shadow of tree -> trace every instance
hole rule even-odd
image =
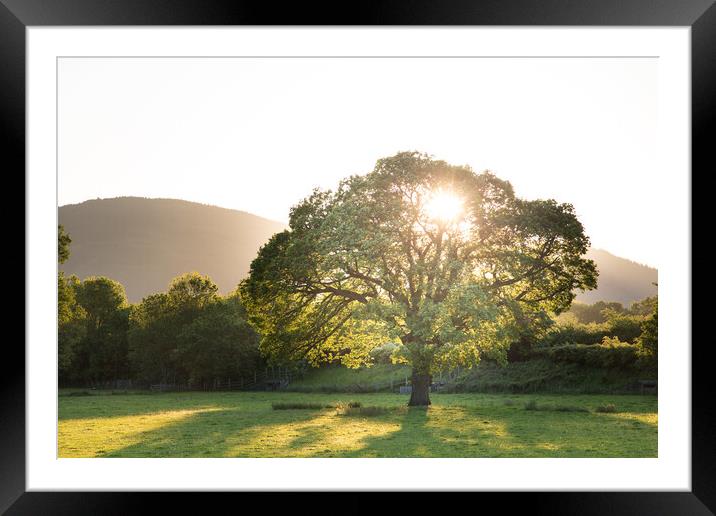
[[[349,452],[340,456],[365,457],[458,457],[491,456],[495,450],[506,443],[513,443],[513,437],[506,432],[504,422],[498,420],[481,418],[476,414],[470,414],[464,407],[433,407],[427,408],[410,408],[402,419],[399,429],[387,435],[381,436],[370,436],[364,440],[363,447],[355,452]]]
[[[433,407],[426,409],[410,409],[403,419],[397,432],[364,438],[362,448],[342,452],[334,455],[348,457],[583,457],[651,457],[657,454],[657,429],[655,423],[641,421],[638,413],[623,418],[613,415],[573,412],[532,412],[521,409],[483,410],[479,408]]]
[[[271,449],[265,441],[279,433],[270,429],[312,420],[316,417],[316,410],[286,410],[265,412],[259,420],[253,412],[243,412],[239,409],[223,409],[209,412],[198,412],[184,419],[147,432],[143,432],[139,435],[136,443],[101,455],[105,457],[213,457],[268,456],[259,454],[259,450],[267,451]],[[229,453],[230,450],[239,451],[243,450],[247,454]],[[238,444],[245,444],[240,449],[236,450]]]
[[[648,412],[639,400],[633,401],[633,412],[618,414],[603,414],[575,412],[529,411],[523,409],[523,401],[506,404],[505,397],[464,398],[458,395],[440,401],[429,408],[410,408],[374,417],[338,415],[334,409],[290,410],[272,410],[270,402],[263,393],[240,397],[246,403],[240,404],[236,396],[218,397],[214,395],[194,397],[189,404],[169,398],[156,400],[151,409],[177,408],[177,402],[189,413],[152,428],[135,432],[130,439],[98,448],[94,456],[109,457],[649,457],[657,455],[657,433],[656,414]],[[150,409],[144,406],[134,414],[139,420],[149,416]],[[401,398],[385,397],[381,403],[394,403]],[[120,405],[120,411],[130,411],[130,405]],[[316,400],[329,401],[330,397],[321,397]],[[208,400],[217,404],[207,408]]]

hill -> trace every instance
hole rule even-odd
[[[599,270],[598,289],[578,294],[576,300],[580,302],[591,304],[600,301],[616,301],[628,307],[631,303],[657,294],[657,288],[654,284],[658,279],[657,270],[624,258],[618,257],[604,250],[591,248],[587,253],[587,257],[595,261]]]
[[[146,295],[166,290],[171,279],[184,272],[195,271],[209,275],[216,283],[222,293],[229,293],[248,272],[250,264],[260,247],[275,233],[286,228],[283,224],[262,218],[249,213],[179,200],[125,197],[87,201],[80,204],[59,207],[59,223],[63,225],[72,238],[70,259],[61,267],[68,274],[75,274],[82,279],[92,275],[104,275],[124,284],[130,302],[138,302]]]
[[[65,272],[83,278],[94,275],[104,275],[120,281],[125,287],[130,302],[138,302],[146,295],[165,290],[170,280],[181,273],[195,271],[209,275],[224,294],[232,290],[246,274],[257,251],[273,234],[286,228],[283,224],[244,212],[180,200],[124,197],[92,200],[59,208],[59,223],[63,225],[72,238],[70,259],[61,267]],[[598,290],[579,294],[577,300],[588,304],[600,300],[621,302],[625,305],[656,293],[656,288],[651,284],[657,280],[657,270],[613,255],[604,250],[590,249],[588,256],[596,262],[600,272]]]

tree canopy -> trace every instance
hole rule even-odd
[[[90,277],[80,282],[74,279],[72,286],[77,304],[82,308],[83,337],[76,343],[72,366],[72,376],[74,381],[99,382],[125,377],[128,373],[127,346],[127,334],[129,307],[123,286],[117,281],[104,277]]]
[[[261,350],[271,358],[306,358],[315,364],[338,358],[351,367],[370,362],[370,350],[389,341],[399,341],[394,358],[413,365],[413,393],[410,404],[429,404],[427,388],[434,368],[455,364],[475,365],[483,355],[503,361],[509,341],[522,329],[547,321],[549,312],[559,313],[570,306],[576,289],[595,289],[597,272],[593,261],[582,258],[590,243],[571,205],[549,200],[524,200],[515,196],[512,186],[489,172],[478,174],[466,166],[454,166],[416,152],[405,152],[378,161],[372,172],[343,179],[335,191],[318,190],[291,209],[289,229],[273,236],[252,262],[249,277],[239,286],[251,321],[261,336]]]
[[[69,258],[70,254],[70,250],[71,238],[62,225],[58,225],[58,260],[60,264],[66,262]]]
[[[76,276],[65,277],[63,271],[58,271],[58,313],[58,371],[61,376],[66,376],[70,374],[71,366],[77,352],[78,345],[86,336],[85,318],[86,313],[76,300],[76,289],[80,282]],[[62,225],[58,225],[58,263],[62,264],[69,258],[71,238]]]
[[[208,386],[216,379],[236,379],[251,376],[261,361],[257,347],[257,336],[246,320],[245,311],[236,292],[223,299],[217,293],[218,288],[209,277],[192,272],[174,278],[166,292],[150,295],[133,307],[130,319],[129,340],[131,361],[139,379],[147,383],[184,383],[196,387]]]
[[[642,324],[642,332],[637,340],[637,344],[639,348],[639,353],[642,364],[653,373],[656,374],[658,366],[658,298],[652,303],[652,313],[646,318]]]

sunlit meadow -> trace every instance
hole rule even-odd
[[[68,396],[60,395],[59,457],[454,457],[657,457],[657,400],[654,396],[434,394],[431,408],[406,408],[404,395],[392,394],[236,393],[183,393]],[[377,415],[344,415],[334,407],[350,401],[391,409]],[[272,405],[279,402],[324,405],[319,409],[273,410]],[[597,409],[612,403],[618,412],[604,414]],[[524,407],[535,400],[540,410],[528,410]]]

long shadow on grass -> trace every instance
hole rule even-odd
[[[375,417],[358,417],[337,415],[334,409],[308,410],[271,410],[270,406],[226,408],[219,405],[215,411],[195,413],[179,421],[132,436],[133,443],[99,454],[105,457],[551,457],[615,457],[656,456],[656,426],[615,414],[571,413],[528,411],[521,406],[490,405],[469,406],[450,404],[437,404],[428,409],[414,408]]]
[[[385,435],[366,437],[360,449],[347,451],[336,456],[361,457],[655,457],[657,448],[656,425],[634,420],[632,416],[622,417],[614,415],[573,412],[528,411],[520,407],[457,407],[433,406],[428,409],[411,409],[402,419],[399,430]]]
[[[337,456],[348,457],[435,457],[437,452],[442,446],[441,442],[428,426],[430,409],[418,407],[407,408],[407,412],[393,419],[400,424],[397,430],[381,436],[369,436],[363,439],[361,449],[342,452]]]
[[[105,457],[251,457],[270,456],[272,446],[261,441],[277,433],[271,429],[308,422],[315,418],[320,411],[306,410],[291,410],[273,411],[269,408],[265,411],[242,411],[238,409],[226,409],[194,414],[178,422],[166,425],[161,428],[138,434],[135,439],[136,443],[99,455]],[[262,450],[269,453],[262,454]]]
[[[410,408],[401,419],[399,430],[386,435],[365,438],[361,449],[343,454],[340,456],[359,457],[447,457],[499,456],[498,450],[509,443],[509,449],[513,449],[516,445],[513,437],[507,432],[503,423],[493,417],[487,419],[463,407],[453,406],[435,406],[428,408]]]

